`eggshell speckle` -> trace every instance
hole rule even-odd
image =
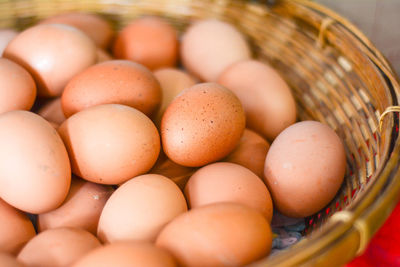
[[[258,212],[243,205],[231,203],[216,203],[194,209],[181,215],[175,219],[165,227],[156,240],[156,245],[169,251],[177,260],[180,265],[192,267],[199,266],[242,266],[267,255],[271,249],[272,235],[269,224],[265,218]]]
[[[265,180],[272,196],[276,208],[283,214],[290,217],[304,217],[309,216],[317,212],[330,202],[333,198],[342,184],[344,176],[346,163],[345,151],[342,143],[340,139],[333,130],[326,125],[316,121],[303,121],[295,124],[284,130],[273,142],[268,153],[265,164]]]
[[[17,259],[29,266],[54,267],[68,267],[81,257],[90,251],[102,245],[100,243],[94,236],[88,232],[80,229],[70,228],[58,228],[56,229],[51,229],[38,234],[35,238],[31,239],[21,251],[18,256]]]
[[[38,115],[27,111],[10,111],[0,115],[0,197],[18,209],[35,214],[49,211],[59,206],[64,200],[68,192],[70,184],[71,174],[70,164],[67,152],[61,139],[56,130],[44,119]]]
[[[160,149],[160,138],[157,129],[149,118],[138,110],[127,106],[116,104],[107,104],[105,105],[100,105],[89,108],[75,114],[69,118],[60,126],[58,130],[65,144],[71,159],[72,168],[72,172],[78,176],[89,181],[102,184],[119,184],[124,182],[135,176],[145,173],[153,166],[157,159]]]
[[[169,158],[180,165],[193,167],[202,166],[208,163],[219,160],[228,155],[235,147],[238,143],[244,130],[245,124],[245,118],[244,111],[240,102],[236,96],[229,90],[215,83],[204,83],[195,85],[185,90],[173,100],[166,110],[162,119],[161,130],[163,147],[164,151]]]
[[[174,218],[187,210],[186,200],[177,185],[169,179],[163,176],[154,174],[148,174],[133,178],[120,186],[114,193],[107,202],[101,215],[98,228],[98,236],[101,241],[108,243],[118,241],[135,240],[154,241],[163,227]]]

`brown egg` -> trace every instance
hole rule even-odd
[[[135,20],[125,27],[118,35],[114,44],[113,51],[115,58],[128,59],[140,63],[152,70],[163,67],[171,67],[176,65],[178,54],[178,48],[177,31],[163,19],[155,17],[143,17]]]
[[[219,160],[228,155],[235,147],[238,143],[244,130],[245,124],[245,115],[241,104],[237,97],[229,90],[215,83],[204,83],[195,85],[185,90],[171,102],[164,114],[161,126],[161,133],[164,152],[169,158],[180,165],[193,167],[202,166],[211,162]]]
[[[223,161],[235,163],[243,166],[247,168],[253,172],[261,178],[263,178],[264,174],[264,165],[266,156],[270,146],[268,142],[262,137],[258,134],[248,129],[245,129],[243,134],[238,145]]]
[[[100,242],[90,233],[81,229],[71,228],[58,228],[56,229],[50,229],[39,234],[28,242],[18,255],[17,259],[25,264],[29,266],[52,267],[65,267],[69,266],[93,249],[101,246]]]
[[[96,62],[96,48],[92,41],[82,32],[68,25],[56,24],[44,24],[29,28],[22,32],[9,43],[4,52],[3,56],[16,62],[29,71],[35,80],[37,86],[39,96],[60,96],[65,86],[72,77]]]
[[[10,254],[4,252],[0,252],[0,266],[9,267],[24,267],[25,265],[18,261],[17,260],[15,257]]]
[[[248,60],[234,64],[225,70],[219,78],[218,82],[235,93],[242,103],[246,113],[246,123],[248,128],[252,129],[266,137],[267,139],[272,140],[284,129],[296,121],[296,106],[295,101],[287,84],[273,68],[261,62],[253,60]]]
[[[68,117],[86,108],[97,105],[106,104],[121,104],[133,107],[149,116],[158,109],[161,101],[161,89],[159,83],[150,71],[142,65],[126,60],[114,60],[97,64],[87,69],[73,78],[67,85],[62,95],[62,107],[65,115]]]
[[[97,61],[95,62],[99,63],[110,60],[114,59],[113,58],[108,52],[103,49],[99,48],[97,48]]]
[[[100,215],[105,204],[108,199],[114,191],[111,186],[108,186],[96,184],[77,178],[73,178],[71,181],[71,185],[69,193],[62,205],[56,209],[46,213],[39,214],[37,220],[37,224],[39,232],[49,229],[61,227],[69,227],[80,228],[90,232],[95,235],[97,234],[97,228]]]
[[[4,50],[10,41],[18,35],[18,34],[19,33],[12,29],[0,29],[0,58],[2,55]]]
[[[270,223],[272,217],[273,207],[271,197],[267,188],[257,175],[244,167],[233,163],[225,162],[218,162],[203,167],[193,174],[186,185],[185,190],[185,196],[189,204],[190,208],[197,208],[208,204],[220,202],[232,202],[246,205],[262,213]]]
[[[333,198],[340,187],[344,177],[346,162],[345,151],[342,143],[340,139],[333,130],[326,125],[316,121],[303,121],[295,124],[284,130],[273,142],[268,153],[265,164],[265,180],[272,196],[275,207],[283,214],[290,217],[304,217],[309,216],[317,212],[329,203]]]
[[[26,214],[18,210],[11,206],[1,199],[0,200],[0,251],[17,254],[22,247],[33,237],[36,235],[35,230],[32,223],[26,215]],[[0,261],[0,266],[3,266]]]
[[[64,200],[68,192],[70,184],[71,172],[68,155],[64,145],[56,130],[44,119],[38,115],[27,111],[10,111],[0,115],[0,197],[13,206],[21,210],[34,214],[41,213],[57,208]]]
[[[153,245],[154,244],[143,242],[120,242],[112,244],[108,244],[92,251],[83,257],[72,266],[75,267],[108,267],[112,266],[125,267],[139,266],[152,267],[174,267],[177,265],[171,255],[164,250]]]
[[[61,104],[61,98],[59,97],[50,101],[40,108],[38,112],[37,113],[48,121],[54,123],[58,125],[62,124],[66,119],[66,118],[63,112]]]
[[[251,56],[250,48],[242,34],[233,26],[227,23],[213,19],[197,21],[187,29],[183,36],[182,44],[180,52],[184,67],[204,81],[211,82],[215,82],[223,71],[230,65],[239,61],[249,59]]]
[[[94,43],[98,46],[102,48],[107,48],[110,44],[114,34],[113,30],[110,24],[104,19],[94,14],[76,13],[66,13],[53,16],[45,19],[40,22],[42,24],[65,24],[76,28],[84,32],[87,36],[91,38]]]
[[[146,173],[153,166],[157,159],[160,149],[160,138],[157,129],[149,118],[138,110],[127,106],[115,104],[106,104],[92,107],[84,110],[70,117],[60,126],[58,130],[65,144],[71,159],[72,172],[83,179],[93,182],[103,184],[119,184],[124,182],[135,176]]]
[[[271,229],[266,219],[258,212],[243,205],[231,203],[216,203],[194,209],[176,218],[163,229],[156,241],[156,245],[169,251],[177,260],[180,265],[190,267],[199,266],[242,266],[261,258],[267,255],[271,249],[272,237]]]
[[[0,114],[8,111],[15,110],[29,110],[32,106],[35,100],[36,96],[36,86],[34,81],[31,75],[23,68],[17,64],[9,60],[4,58],[0,58]]]
[[[187,210],[186,200],[177,185],[169,179],[163,176],[154,174],[148,174],[133,178],[120,186],[112,195],[106,204],[101,215],[98,228],[98,236],[101,241],[108,243],[119,241],[139,240],[146,241],[154,241],[161,230],[165,225],[177,216]]]
[[[162,91],[162,99],[161,106],[154,120],[157,127],[159,128],[161,123],[162,116],[164,112],[173,99],[183,90],[192,86],[196,84],[196,80],[184,71],[178,69],[172,68],[165,68],[154,71],[154,75],[160,83]]]

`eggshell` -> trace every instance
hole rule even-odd
[[[163,19],[155,17],[144,17],[135,20],[125,27],[122,30],[118,35],[114,44],[113,51],[115,58],[128,59],[140,63],[152,70],[163,67],[171,67],[176,65],[178,54],[178,48],[177,31]]]
[[[110,44],[114,34],[113,30],[110,24],[106,20],[101,17],[94,14],[82,13],[65,13],[49,17],[39,23],[44,24],[65,24],[76,28],[80,30],[86,34],[97,46],[103,48],[107,48]]]
[[[270,223],[272,217],[273,207],[271,197],[265,184],[252,172],[246,168],[233,163],[223,162],[218,162],[202,167],[191,176],[185,188],[185,196],[189,204],[190,208],[197,208],[208,204],[220,202],[232,202],[242,204],[257,210],[265,216]]]
[[[231,203],[216,203],[194,209],[181,215],[175,219],[164,228],[156,240],[156,245],[169,251],[177,260],[179,265],[192,267],[197,266],[241,266],[261,258],[267,255],[271,249],[272,237],[270,226],[266,219],[258,212],[243,205]]]
[[[64,200],[69,190],[71,175],[70,165],[67,152],[63,143],[56,130],[44,119],[38,115],[27,111],[10,111],[0,115],[0,197],[13,206],[21,210],[34,214],[41,213],[57,208]]]
[[[83,33],[75,28],[67,25],[57,24],[43,24],[29,28],[22,32],[9,43],[4,52],[3,56],[14,61],[22,66],[31,73],[38,87],[38,94],[41,96],[60,96],[67,83],[72,77],[96,62],[96,48],[93,42]]]
[[[73,267],[108,267],[112,266],[125,267],[139,266],[154,267],[172,267],[176,266],[174,259],[164,250],[146,242],[120,242],[112,244],[108,244],[92,251],[86,255],[73,265]]]
[[[236,147],[223,161],[235,163],[243,166],[247,168],[253,172],[261,178],[264,176],[264,167],[265,159],[269,149],[270,145],[265,139],[255,132],[246,128],[239,142],[239,143]]]
[[[196,80],[184,71],[178,69],[170,68],[165,68],[154,71],[154,75],[160,83],[162,91],[162,99],[161,106],[155,118],[155,124],[159,127],[161,123],[162,116],[167,107],[178,94],[185,89],[190,87],[196,84]]]
[[[230,65],[239,61],[251,58],[251,51],[243,35],[231,24],[213,19],[208,20],[202,20],[195,23],[190,26],[183,35],[180,53],[184,67],[204,81],[213,82],[217,81],[219,75]]]
[[[218,79],[218,83],[233,91],[237,95],[244,107],[246,114],[246,119],[247,127],[261,134],[271,141],[284,129],[296,121],[296,106],[295,101],[287,84],[273,68],[261,62],[254,60],[246,60],[232,65],[226,69]]]
[[[186,200],[177,185],[169,179],[163,176],[154,174],[148,174],[133,178],[120,186],[112,195],[106,204],[101,215],[98,228],[98,236],[101,241],[108,243],[119,241],[135,240],[154,241],[163,227],[174,218],[187,210]]]
[[[12,29],[0,29],[0,58],[2,55],[4,50],[8,44],[14,37],[18,35],[18,34],[19,33]]]
[[[84,110],[70,117],[60,126],[58,130],[65,144],[71,159],[72,172],[78,176],[89,181],[102,184],[119,184],[124,182],[135,176],[145,173],[153,166],[157,159],[160,149],[160,138],[157,129],[149,118],[138,110],[127,106],[115,104],[106,104],[92,107]]]
[[[9,60],[4,58],[0,58],[0,114],[8,111],[15,110],[28,110],[32,107],[36,97],[36,86],[34,81],[31,75],[23,68],[17,64]]]
[[[90,232],[96,236],[99,217],[106,202],[114,190],[109,186],[101,185],[88,182],[78,178],[73,178],[71,181],[71,186],[67,197],[60,207],[56,209],[46,213],[39,214],[37,220],[37,224],[39,232],[49,229],[61,227],[69,227],[80,228]]]
[[[112,60],[113,58],[110,54],[103,49],[99,48],[98,47],[96,51],[97,57],[97,63],[100,63],[105,61]]]
[[[1,199],[0,200],[0,251],[16,254],[30,239],[36,235],[34,228],[32,223],[26,215],[26,214],[18,210],[11,206]],[[0,256],[0,264],[1,262],[1,254]],[[7,266],[5,265],[0,265],[1,266]]]
[[[50,229],[39,234],[28,242],[18,255],[17,259],[25,264],[29,266],[54,267],[69,266],[93,249],[101,246],[100,242],[90,233],[81,229],[69,228],[59,228],[55,229]]]
[[[0,252],[0,266],[9,267],[24,267],[25,265],[20,262],[18,262],[16,258],[10,254],[4,252]]]
[[[265,164],[265,180],[272,196],[276,208],[283,214],[290,217],[304,217],[309,216],[317,212],[330,202],[333,198],[342,184],[344,176],[346,163],[345,151],[342,143],[340,139],[332,129],[328,126],[316,121],[303,121],[295,124],[284,130],[273,142],[268,153]]]
[[[47,120],[47,121],[52,122],[59,125],[63,123],[66,119],[66,118],[63,112],[61,104],[61,98],[59,97],[50,101],[44,105],[39,109],[38,114]]]
[[[211,162],[219,160],[225,157],[235,148],[239,141],[244,130],[245,124],[245,115],[241,104],[237,97],[229,90],[215,83],[205,83],[195,85],[185,90],[171,102],[164,114],[161,125],[161,132],[163,147],[164,151],[169,158],[180,165],[192,167],[202,166]]]
[[[161,101],[161,89],[159,83],[150,71],[142,65],[126,60],[114,60],[97,64],[87,69],[73,78],[67,85],[62,95],[62,107],[65,115],[68,117],[75,113],[92,106],[103,104],[121,104],[133,107],[139,110],[149,116],[158,109]]]

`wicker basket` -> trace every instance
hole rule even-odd
[[[101,14],[119,28],[125,25],[135,17],[149,14],[165,17],[181,31],[194,19],[215,17],[232,23],[248,37],[257,58],[270,63],[278,70],[290,85],[297,99],[299,119],[315,119],[330,125],[345,142],[348,166],[345,181],[335,199],[325,208],[307,220],[307,237],[291,248],[254,264],[256,266],[337,266],[345,263],[363,251],[371,237],[383,223],[394,207],[398,199],[400,189],[399,164],[399,122],[398,107],[400,88],[393,70],[381,54],[359,30],[346,20],[327,9],[312,2],[300,0],[263,1],[193,0],[134,0],[119,0],[115,1],[93,0],[70,1],[66,0],[0,0],[0,27],[25,28],[40,19],[65,11],[81,11]],[[379,122],[383,122],[381,131]]]

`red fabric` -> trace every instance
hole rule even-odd
[[[397,204],[396,208],[382,227],[373,238],[370,243],[364,254],[358,257],[348,264],[346,267],[393,267],[400,266],[400,204]]]

